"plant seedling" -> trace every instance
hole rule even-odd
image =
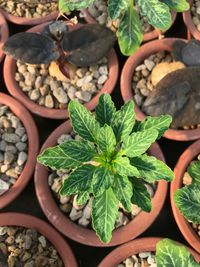
[[[63,73],[68,77],[70,72],[68,71],[69,65],[67,62],[77,66],[84,67],[95,64],[107,54],[112,47],[116,39],[115,34],[107,28],[97,24],[86,24],[70,32],[69,28],[64,21],[57,21],[48,25],[42,33],[22,32],[11,36],[6,42],[3,47],[3,52],[22,62],[32,64],[48,64],[55,60]]]
[[[147,20],[147,22],[155,28],[165,31],[171,26],[171,15],[170,11],[181,12],[185,11],[189,9],[189,3],[185,0],[119,0],[108,0],[108,13],[109,17],[113,20],[119,19],[119,26],[116,34],[118,38],[118,41],[122,54],[129,56],[138,49],[143,39],[142,27],[139,14]],[[83,0],[79,1],[65,0],[59,0],[59,9],[61,13],[68,13],[75,10],[80,10],[86,8],[92,4],[95,0]],[[135,4],[139,8],[137,9],[135,8]]]
[[[144,182],[153,183],[162,179],[168,181],[172,181],[174,176],[171,169],[161,161],[152,156],[148,156],[145,152],[168,128],[171,122],[171,116],[165,115],[158,117],[148,117],[143,122],[135,121],[134,105],[132,100],[124,104],[118,112],[111,98],[107,93],[100,96],[95,115],[94,115],[76,100],[71,101],[68,106],[69,115],[74,132],[81,137],[80,141],[71,140],[44,151],[38,156],[38,162],[55,170],[71,170],[70,174],[64,182],[60,191],[61,195],[65,196],[78,195],[77,200],[77,204],[81,205],[87,203],[89,197],[93,197],[92,208],[92,225],[101,241],[106,243],[111,240],[112,234],[118,215],[119,204],[121,204],[127,212],[131,212],[132,203],[137,205],[146,212],[150,212],[152,207],[150,196]]]

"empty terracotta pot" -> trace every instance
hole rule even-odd
[[[22,172],[15,183],[14,184],[9,190],[2,195],[0,197],[0,209],[1,209],[7,205],[15,199],[23,190],[31,178],[34,170],[36,161],[36,157],[38,153],[39,147],[39,138],[37,129],[34,121],[29,112],[17,101],[11,97],[5,94],[1,93],[0,94],[0,104],[2,104],[8,106],[11,111],[18,117],[24,126],[25,127],[28,138],[28,157]]]
[[[4,52],[3,54],[2,49],[3,45],[8,38],[9,34],[9,31],[7,23],[4,17],[0,11],[0,63],[4,57]]]
[[[177,223],[180,230],[187,241],[199,254],[200,252],[200,237],[194,230],[187,220],[185,219],[176,206],[174,202],[174,195],[175,191],[183,186],[183,176],[191,162],[191,161],[196,160],[195,159],[200,152],[200,140],[198,140],[188,147],[183,153],[180,157],[174,169],[175,178],[170,187],[170,196],[172,209],[176,222]]]
[[[156,250],[156,243],[163,239],[161,238],[154,237],[151,237],[147,238],[143,238],[137,239],[121,246],[115,249],[104,258],[102,262],[97,266],[99,267],[116,267],[123,261],[128,258],[141,252],[155,252]],[[200,262],[200,255],[199,255],[193,250],[187,247],[186,247],[194,257],[197,262]]]
[[[45,236],[52,244],[55,248],[59,254],[63,262],[64,266],[65,267],[78,267],[74,256],[69,246],[64,239],[54,228],[44,221],[40,219],[33,216],[19,213],[15,213],[10,212],[6,213],[1,213],[0,216],[0,226],[18,226],[28,228],[32,228],[39,232],[41,234]]]
[[[4,66],[4,78],[7,88],[11,95],[17,99],[21,102],[32,112],[40,116],[48,118],[57,119],[66,119],[68,115],[66,109],[57,109],[47,108],[38,104],[33,101],[24,93],[15,80],[16,66],[16,60],[6,55]],[[90,110],[94,109],[98,102],[99,96],[104,93],[108,93],[111,94],[115,87],[117,81],[119,68],[117,56],[113,48],[108,55],[108,59],[109,77],[99,92],[95,95],[93,97],[89,102],[84,105]],[[48,23],[36,26],[27,31],[31,32],[41,32]],[[76,25],[71,27],[70,26],[70,30],[76,29],[81,25]]]
[[[103,246],[113,246],[121,244],[126,242],[138,236],[143,232],[151,225],[158,215],[163,206],[166,197],[167,189],[167,182],[163,181],[159,181],[157,185],[157,189],[154,196],[152,200],[153,207],[151,212],[147,213],[143,211],[137,216],[129,223],[127,225],[114,230],[112,240],[107,244],[101,243],[93,230],[82,227],[70,220],[59,208],[52,194],[52,192],[48,184],[48,169],[37,162],[35,172],[35,185],[37,197],[39,201],[41,207],[44,213],[50,222],[62,233],[66,236],[80,243],[92,246],[102,247]],[[46,148],[54,146],[57,144],[57,139],[63,134],[70,133],[72,129],[69,121],[66,121],[57,128],[47,139],[41,149],[42,152]],[[156,142],[150,147],[149,153],[154,156],[163,161],[164,161],[164,157],[160,148]]]

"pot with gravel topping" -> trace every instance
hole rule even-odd
[[[91,110],[96,106],[99,96],[105,92],[111,93],[114,89],[118,76],[118,62],[117,57],[113,49],[108,53],[113,44],[115,37],[111,31],[103,27],[85,24],[81,26],[80,25],[66,26],[64,22],[60,21],[54,23],[37,26],[28,31],[28,34],[34,34],[33,38],[41,38],[24,47],[29,51],[30,45],[43,42],[47,45],[38,52],[38,46],[36,49],[37,53],[33,55],[31,61],[35,64],[39,62],[45,62],[46,64],[35,65],[23,63],[15,60],[7,56],[4,65],[4,74],[5,82],[10,93],[24,104],[30,111],[35,113],[40,116],[57,119],[64,119],[66,116],[66,109],[68,102],[72,99],[78,99],[81,103],[85,103],[86,107]],[[13,42],[15,47],[18,42],[12,38],[8,46],[6,47],[7,42],[4,47],[9,54],[13,52]],[[53,34],[55,39],[55,35],[59,39],[58,43],[62,44],[63,50],[56,50],[57,46],[52,38]],[[24,49],[21,54],[15,56],[22,59],[24,55]],[[45,28],[47,32],[42,35],[35,32],[42,32]],[[73,38],[73,42],[69,43],[69,38]],[[22,61],[30,62],[30,58],[26,59]],[[50,48],[48,55],[46,52],[49,46]],[[78,42],[80,38],[86,41]],[[38,53],[42,56],[38,60]],[[82,38],[83,35],[90,39]],[[54,49],[54,54],[50,49]],[[50,34],[51,38],[46,36]],[[21,40],[21,34],[18,39]],[[93,56],[89,56],[92,52]],[[104,41],[107,37],[107,42]],[[22,49],[24,48],[21,42]]]
[[[8,26],[6,21],[3,15],[2,14],[1,12],[0,15],[0,63],[4,57],[4,52],[3,54],[2,49],[3,45],[8,38],[9,34]]]
[[[3,208],[16,198],[21,192],[27,184],[31,177],[34,170],[36,158],[39,148],[39,139],[37,129],[35,124],[31,116],[27,110],[19,103],[11,97],[7,95],[0,93],[0,140],[0,208]]]

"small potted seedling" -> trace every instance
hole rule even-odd
[[[23,102],[31,111],[44,116],[58,118],[62,118],[66,117],[65,109],[70,99],[78,98],[84,103],[88,103],[91,101],[89,108],[93,109],[96,101],[90,98],[100,93],[101,90],[106,90],[104,84],[109,84],[113,90],[117,78],[118,68],[117,60],[114,53],[109,54],[109,58],[107,63],[98,63],[105,58],[115,42],[116,38],[112,31],[102,26],[96,24],[92,25],[82,25],[78,24],[68,25],[63,21],[58,21],[45,25],[41,25],[40,29],[41,33],[38,33],[38,27],[32,30],[36,32],[26,32],[18,33],[10,37],[3,47],[3,51],[17,61],[17,66],[18,72],[14,75],[13,70],[15,62],[6,56],[6,62],[4,66],[4,71],[6,84],[9,91]],[[15,76],[15,81],[13,81],[14,77],[9,76]],[[100,74],[100,65],[101,67],[101,75]],[[55,116],[53,112],[55,109]]]
[[[83,205],[92,197],[92,226],[101,241],[105,243],[109,243],[112,237],[112,232],[116,221],[118,217],[118,211],[120,206],[127,212],[131,212],[132,204],[136,204],[146,212],[150,212],[152,207],[150,195],[145,186],[145,182],[154,183],[160,180],[173,181],[173,172],[164,163],[152,156],[146,154],[147,149],[158,139],[169,126],[171,122],[171,116],[168,115],[154,118],[148,117],[144,122],[137,122],[135,119],[134,106],[133,101],[129,101],[117,111],[115,106],[108,94],[104,94],[99,98],[99,102],[94,115],[78,102],[74,99],[68,106],[68,110],[71,122],[74,132],[80,136],[80,141],[73,140],[67,141],[57,146],[46,149],[38,156],[38,162],[55,170],[68,170],[72,173],[64,181],[60,193],[63,196],[72,196],[77,195],[77,205]]]

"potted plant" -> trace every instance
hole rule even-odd
[[[32,176],[35,166],[36,158],[39,148],[39,139],[37,129],[35,124],[31,116],[27,110],[18,102],[11,97],[0,92],[0,120],[1,124],[0,147],[0,207],[1,209],[7,205],[12,201],[20,194],[27,184]]]
[[[97,267],[117,267],[115,266],[123,267],[128,265],[133,266],[140,266],[139,264],[143,264],[141,266],[150,267],[150,266],[159,267],[164,267],[168,266],[173,267],[188,266],[199,266],[200,256],[193,250],[171,240],[166,238],[165,239],[159,238],[140,238],[123,245],[122,245],[114,250],[104,258],[102,262]],[[139,265],[133,265],[137,264]]]
[[[2,49],[3,45],[8,38],[9,34],[8,26],[6,21],[3,15],[0,12],[0,62],[1,62],[4,56],[3,51],[2,53]]]
[[[137,0],[136,3],[138,7],[139,11],[133,6],[133,1],[125,1],[117,2],[113,0],[109,0],[108,3],[108,11],[109,17],[113,20],[119,20],[119,25],[116,34],[118,38],[118,41],[122,54],[129,56],[135,52],[139,47],[143,39],[143,33],[139,13],[145,18],[150,25],[163,31],[166,31],[171,25],[171,15],[170,10],[181,12],[187,10],[189,6],[186,0],[178,1],[180,2],[174,1],[145,1]],[[73,2],[69,2],[65,0],[59,0],[59,10],[64,13],[65,12],[67,13],[74,10],[80,10],[86,8],[94,2],[94,0],[86,1]]]
[[[42,152],[38,157],[38,161],[44,165],[56,170],[66,173],[66,170],[70,171],[69,177],[63,180],[63,184],[60,192],[61,196],[66,197],[76,195],[76,201],[78,206],[87,204],[89,199],[92,204],[92,227],[96,232],[99,238],[95,235],[95,232],[77,225],[71,221],[60,211],[52,197],[48,183],[48,170],[37,163],[35,174],[35,178],[36,192],[41,206],[48,218],[62,233],[79,242],[94,246],[111,246],[125,242],[137,236],[152,223],[158,214],[163,204],[166,191],[166,183],[159,180],[164,180],[169,181],[173,179],[173,172],[161,161],[152,156],[147,156],[145,152],[157,138],[160,138],[164,131],[168,128],[171,121],[171,116],[163,116],[155,118],[148,118],[144,123],[136,122],[135,119],[133,100],[127,103],[117,112],[109,94],[104,94],[99,98],[99,103],[96,109],[96,118],[83,106],[76,101],[71,101],[68,107],[68,110],[74,132],[80,136],[80,141],[69,140],[52,148],[46,148],[55,144],[58,137],[65,131],[70,132],[69,121],[67,126],[64,124],[50,137],[42,148]],[[119,215],[118,211],[120,206],[124,213],[130,213],[132,210],[132,203],[143,209],[143,211],[125,226],[115,230],[112,237],[112,232]],[[147,190],[145,183],[154,183],[157,182],[157,187],[152,206],[150,194]],[[154,145],[149,152],[156,156],[160,154],[159,148]],[[69,144],[72,148],[67,150]]]
[[[186,149],[180,157],[175,167],[174,171],[175,175],[175,180],[171,183],[170,193],[171,203],[174,216],[179,228],[187,241],[196,251],[200,252],[200,239],[198,231],[199,219],[199,210],[200,212],[199,198],[198,196],[200,191],[199,188],[199,162],[197,159],[200,149],[200,141],[196,141]]]
[[[115,86],[118,75],[118,63],[116,55],[113,49],[109,52],[115,40],[115,35],[108,29],[102,26],[94,25],[71,25],[67,26],[64,22],[60,21],[50,24],[44,24],[35,27],[25,33],[20,33],[11,37],[4,46],[4,52],[9,54],[22,61],[16,61],[7,55],[4,66],[4,76],[6,85],[10,93],[19,100],[31,111],[41,116],[57,119],[64,119],[66,116],[66,107],[70,99],[78,98],[89,110],[93,110],[97,103],[99,95],[105,92],[111,93]],[[32,63],[27,65],[21,62],[25,62]],[[36,32],[42,32],[44,30],[44,34],[39,34]],[[33,64],[42,64],[40,65],[31,65]],[[36,51],[35,55],[33,51]]]
[[[44,23],[48,21],[54,20],[59,14],[58,9],[58,5],[57,0],[50,1],[49,3],[43,3],[39,1],[32,2],[28,1],[4,1],[0,0],[0,9],[3,14],[7,20],[15,24],[26,25],[34,25]]]
[[[19,213],[13,213],[10,212],[6,213],[0,213],[0,220],[1,242],[0,249],[1,253],[0,260],[0,266],[4,267],[21,265],[25,266],[45,266],[76,267],[78,266],[76,262],[75,258],[70,248],[66,242],[63,238],[55,229],[45,222],[33,216]],[[11,248],[12,245],[14,248],[14,252]]]

